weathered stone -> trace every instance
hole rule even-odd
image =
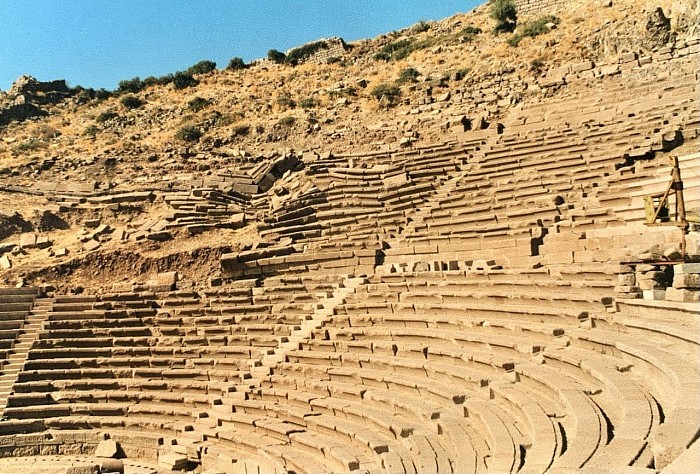
[[[12,263],[8,256],[7,255],[3,255],[0,259],[0,268],[4,270],[8,270],[8,269],[12,268]]]
[[[674,271],[674,275],[685,274],[700,273],[700,263],[686,263],[674,265],[673,269]]]
[[[96,464],[85,464],[83,465],[79,465],[66,468],[65,474],[100,474],[100,466]]]
[[[700,274],[684,273],[674,275],[673,282],[673,288],[700,289]]]
[[[115,440],[108,439],[106,440],[102,440],[98,445],[95,452],[95,457],[108,458],[112,458],[116,456],[118,452],[118,446]]]
[[[671,287],[666,289],[666,300],[670,301],[683,302],[700,302],[700,291],[684,289],[674,288]]]
[[[182,470],[187,468],[187,462],[188,460],[186,456],[175,452],[160,455],[158,459],[158,465],[163,468],[173,470]]]

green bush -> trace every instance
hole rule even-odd
[[[173,74],[169,74],[162,76],[158,77],[150,76],[144,79],[143,82],[145,86],[149,87],[157,85],[167,85],[173,82],[174,77]]]
[[[342,60],[338,57],[334,56],[333,57],[329,57],[326,62],[330,65],[330,64],[334,64],[342,62],[340,61]]]
[[[481,29],[472,25],[468,25],[463,28],[459,34],[463,41],[467,42],[471,42],[478,35],[482,33]]]
[[[328,45],[326,41],[319,41],[313,42],[291,50],[286,56],[285,61],[290,64],[295,65],[303,61],[312,56],[322,49],[328,49]]]
[[[431,26],[428,22],[424,21],[420,21],[420,22],[414,25],[410,28],[411,33],[417,34],[420,33],[430,30]]]
[[[97,134],[99,131],[98,127],[97,127],[93,124],[91,124],[84,129],[83,134],[90,137],[94,138]]]
[[[111,110],[107,110],[99,114],[96,118],[96,122],[100,123],[104,123],[111,120],[116,118],[120,116],[115,112]]]
[[[181,141],[190,142],[197,142],[201,138],[202,134],[201,130],[193,126],[185,126],[176,131],[175,138]]]
[[[146,86],[142,80],[138,77],[135,77],[129,80],[123,80],[119,82],[117,91],[119,94],[128,93],[137,93],[144,89]]]
[[[511,32],[515,30],[517,19],[517,11],[516,6],[513,0],[490,0],[491,8],[491,17],[497,21],[494,31],[497,33],[504,32]]]
[[[286,116],[279,120],[276,124],[276,126],[285,127],[289,127],[293,126],[296,122],[296,118],[292,116]]]
[[[397,84],[415,83],[420,75],[420,72],[415,69],[415,68],[409,67],[402,70],[399,75],[398,79],[396,81]]]
[[[319,104],[318,100],[312,97],[309,97],[302,100],[301,99],[300,106],[304,109],[309,109],[317,107]]]
[[[246,69],[247,67],[242,58],[238,57],[233,57],[229,62],[226,68],[228,70],[239,70]]]
[[[174,74],[172,83],[175,90],[180,90],[189,87],[194,87],[198,85],[199,81],[195,79],[190,73],[184,72],[179,71]]]
[[[406,58],[412,51],[412,40],[407,39],[396,41],[386,45],[376,54],[374,55],[374,59],[387,61],[392,60],[400,60]]]
[[[196,97],[188,102],[188,108],[193,111],[196,112],[210,105],[211,105],[212,101],[201,97]]]
[[[250,130],[250,126],[248,125],[239,125],[235,127],[234,127],[232,131],[232,136],[236,137],[239,136],[245,136],[249,134]]]
[[[135,96],[131,95],[123,96],[120,101],[123,106],[128,109],[137,109],[143,105],[143,101],[139,98]]]
[[[211,72],[216,69],[216,63],[212,61],[208,60],[204,60],[195,64],[187,69],[186,73],[191,75],[198,74],[206,74]]]
[[[281,64],[285,62],[286,56],[285,54],[275,49],[272,49],[268,51],[267,58],[271,61],[278,64]]]
[[[558,25],[560,21],[559,17],[548,15],[526,23],[521,26],[518,31],[507,40],[508,44],[513,47],[517,47],[524,37],[535,37],[549,32],[550,28],[546,25],[551,24]]]
[[[292,109],[296,108],[297,104],[296,103],[288,92],[283,92],[278,96],[277,100],[277,104],[284,109]]]
[[[386,100],[389,105],[395,105],[398,101],[401,94],[400,88],[394,84],[383,83],[374,88],[370,93],[372,97],[379,101]]]

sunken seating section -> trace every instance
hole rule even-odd
[[[545,269],[522,271],[490,269],[481,271],[406,272],[372,276],[347,287],[338,279],[281,276],[258,283],[248,279],[203,291],[144,292],[54,298],[53,307],[10,396],[0,426],[4,455],[11,455],[20,445],[25,452],[65,453],[95,446],[99,431],[119,440],[128,456],[154,459],[174,443],[192,445],[203,468],[309,472],[565,472],[586,469],[663,467],[696,439],[697,427],[684,421],[698,415],[696,405],[687,403],[700,381],[697,359],[677,355],[698,353],[698,341],[687,333],[699,329],[683,315],[682,305],[645,314],[628,305],[620,312],[609,296],[613,277],[585,270],[562,275]],[[263,371],[253,370],[283,345],[282,357]],[[298,338],[310,321],[308,336]],[[332,299],[343,286],[343,299]]]

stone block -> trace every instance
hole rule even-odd
[[[96,464],[95,465],[87,464],[79,465],[73,466],[66,468],[65,474],[100,474],[100,466]]]
[[[30,248],[35,246],[37,241],[37,238],[36,234],[28,233],[27,233],[20,235],[19,246],[25,248]]]
[[[674,275],[673,282],[673,288],[700,289],[700,274],[684,273],[686,274],[678,274]]]
[[[666,287],[660,282],[653,280],[638,280],[637,285],[640,289],[645,290],[662,289]]]
[[[592,61],[588,60],[580,63],[575,64],[571,66],[571,70],[573,73],[577,73],[590,70],[594,68],[594,64]]]
[[[618,277],[618,285],[625,286],[634,286],[636,282],[635,274],[633,273],[625,273],[623,274],[619,274]]]
[[[172,470],[183,470],[187,468],[187,457],[181,454],[175,453],[168,453],[159,456],[158,461],[159,468],[160,467]]]
[[[116,441],[109,439],[103,440],[99,443],[95,452],[95,457],[106,458],[112,458],[116,456],[118,452],[118,447]]]
[[[686,263],[674,265],[674,275],[685,274],[700,273],[700,263]]]
[[[648,300],[663,300],[665,299],[666,291],[664,290],[653,289],[651,290],[643,290],[642,295],[643,293],[643,299]]]
[[[83,245],[83,249],[86,251],[92,251],[97,249],[101,246],[100,242],[99,242],[95,240],[89,240]]]
[[[684,289],[672,288],[666,288],[666,300],[670,301],[681,302],[700,302],[700,291]]]
[[[3,255],[0,259],[0,269],[7,270],[11,268],[12,268],[12,263],[8,256],[7,255]]]

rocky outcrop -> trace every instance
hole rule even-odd
[[[0,126],[4,126],[13,121],[23,121],[35,117],[45,116],[49,113],[42,107],[59,103],[72,95],[71,91],[64,80],[58,80],[46,82],[42,82],[30,76],[21,76],[12,86],[8,92],[0,94]]]

